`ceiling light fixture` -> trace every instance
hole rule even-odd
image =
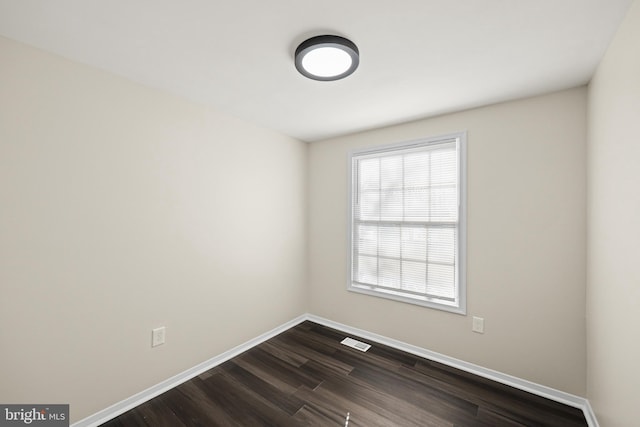
[[[323,35],[310,38],[299,45],[295,53],[295,65],[298,71],[303,75],[311,79],[322,81],[329,81],[338,80],[347,77],[355,71],[359,64],[359,52],[357,46],[352,42],[345,38],[333,35]]]

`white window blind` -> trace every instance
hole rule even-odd
[[[353,153],[351,159],[351,275],[349,289],[431,306],[440,306],[451,311],[464,311],[461,295],[463,284],[461,269],[461,218],[463,211],[461,178],[463,134]]]

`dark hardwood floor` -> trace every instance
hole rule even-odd
[[[376,343],[365,353],[341,345],[344,333],[310,322],[304,322],[234,358],[106,423],[102,427],[143,426],[157,427],[228,426],[343,426],[349,412],[349,427],[402,426],[557,426],[566,427],[587,425],[582,411],[437,363]]]

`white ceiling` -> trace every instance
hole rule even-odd
[[[0,0],[0,34],[5,36],[126,77],[143,84],[168,91],[308,142],[329,137],[580,85],[588,82],[633,0],[393,0],[87,0]],[[360,67],[350,78],[335,82],[316,82],[298,75],[292,60],[296,46],[308,37],[328,33],[344,36],[357,43],[361,53]]]

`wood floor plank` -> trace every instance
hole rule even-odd
[[[492,426],[499,427],[525,427],[532,424],[524,424],[510,418],[503,414],[497,413],[483,407],[480,407],[478,413],[478,420],[486,423]]]
[[[330,352],[326,350],[319,352],[309,347],[305,346],[304,342],[293,340],[288,337],[277,336],[272,341],[273,344],[281,348],[320,363],[328,369],[340,373],[348,374],[351,371],[352,367],[339,361],[332,357],[336,350],[332,348]]]
[[[129,411],[112,420],[108,423],[110,427],[150,427],[150,424],[147,423],[142,414],[138,411]]]
[[[139,412],[142,416],[149,426],[162,427],[187,427],[165,401],[168,396],[160,396],[160,398],[150,400],[148,405],[143,405],[139,407]]]
[[[350,413],[349,427],[431,427],[520,427],[524,426],[587,427],[582,411],[463,371],[373,342],[369,351],[363,352],[339,344],[346,336],[343,332],[307,321],[300,324],[232,359],[119,416],[103,425],[109,427],[288,426],[343,427],[347,413]],[[365,343],[362,337],[350,336]]]
[[[217,395],[213,394],[207,395],[202,389],[197,386],[199,380],[193,379],[168,392],[165,401],[168,406],[172,409],[184,424],[190,427],[209,426],[229,426],[237,424],[237,419],[234,418],[233,414],[229,414],[225,405],[226,401],[219,399]]]
[[[346,418],[339,419],[336,417],[332,418],[325,415],[321,409],[318,409],[308,405],[304,405],[292,418],[293,423],[298,426],[313,427],[342,426],[343,426]],[[352,423],[351,427],[355,427]]]
[[[399,414],[393,413],[389,413],[383,408],[374,411],[340,395],[331,392],[323,387],[314,390],[310,390],[303,386],[297,393],[296,396],[306,401],[307,405],[315,409],[326,417],[327,421],[327,425],[339,425],[344,424],[346,414],[351,413],[349,426],[353,427],[357,426],[374,427],[393,426],[420,427],[414,423],[410,423]]]
[[[369,383],[350,376],[331,376],[314,391],[319,394],[330,393],[333,401],[341,401],[346,409],[353,414],[353,419],[361,419],[363,414],[374,414],[374,418],[386,420],[404,425],[429,426],[442,426],[453,425],[453,421],[448,420],[439,416],[432,411],[425,411],[408,401],[388,393],[388,389],[380,389]],[[304,368],[313,369],[311,360]],[[464,420],[471,421],[476,416],[467,416]]]
[[[427,381],[439,389],[457,395],[477,404],[481,407],[496,413],[509,414],[511,418],[525,424],[540,423],[538,424],[563,425],[568,427],[584,425],[584,416],[581,410],[558,403],[509,386],[437,363],[423,360],[416,365],[415,370],[406,370],[406,374],[419,381]],[[416,376],[416,370],[424,375]]]
[[[291,364],[292,366],[299,367],[308,361],[309,359],[294,352],[288,350],[280,346],[276,345],[269,341],[262,343],[260,347],[267,352],[275,357],[276,357],[287,363]]]
[[[467,400],[420,383],[413,378],[405,378],[390,370],[386,369],[386,365],[380,365],[373,363],[367,363],[359,354],[344,350],[336,354],[335,358],[354,365],[354,369],[349,376],[366,382],[372,386],[400,399],[410,403],[417,407],[430,407],[433,412],[441,416],[446,414],[455,422],[468,422],[476,416],[477,406]]]
[[[312,388],[318,385],[322,380],[321,378],[314,378],[290,365],[271,355],[267,352],[259,348],[255,348],[238,357],[234,363],[240,366],[266,381],[272,383],[282,390],[292,393],[300,386],[305,385]]]
[[[234,378],[225,373],[220,375],[209,379],[200,383],[199,385],[203,392],[208,396],[215,399],[223,408],[224,412],[238,425],[249,426],[258,426],[269,425],[273,426],[286,425],[290,416],[275,405],[259,396]]]
[[[225,372],[236,380],[253,393],[261,397],[289,415],[294,415],[303,406],[305,402],[296,398],[293,394],[284,393],[276,387],[238,366],[237,365]]]

